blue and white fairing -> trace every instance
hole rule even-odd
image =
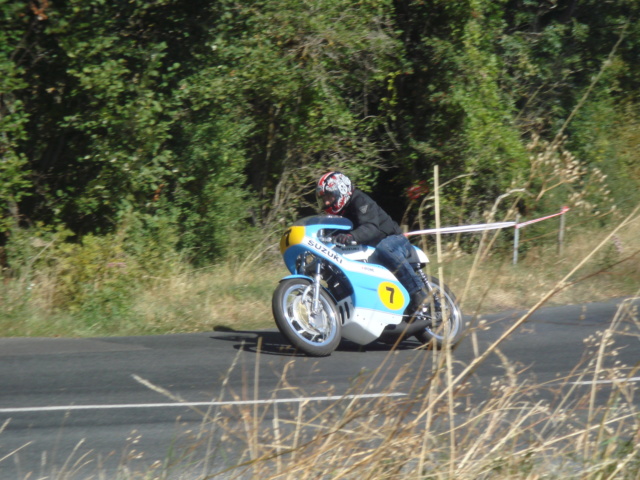
[[[280,249],[285,263],[292,275],[285,278],[304,277],[314,281],[306,272],[298,271],[302,260],[309,254],[321,258],[343,273],[348,285],[343,285],[342,290],[347,289],[348,294],[336,296],[329,285],[325,288],[334,296],[342,319],[342,337],[360,344],[366,344],[378,339],[386,326],[399,324],[402,320],[404,311],[409,303],[409,296],[406,290],[389,270],[376,264],[366,263],[375,248],[364,246],[355,246],[341,247],[331,243],[327,239],[340,231],[351,230],[353,226],[351,221],[342,216],[309,216],[298,221],[284,233],[280,243]],[[416,249],[422,263],[429,262],[426,256],[421,250]]]

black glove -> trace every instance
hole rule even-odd
[[[354,239],[353,235],[346,233],[348,234],[339,234],[336,236],[334,238],[335,243],[345,245],[350,245],[353,241],[354,243]]]

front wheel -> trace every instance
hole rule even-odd
[[[272,299],[272,309],[275,321],[279,330],[293,346],[311,356],[328,356],[337,348],[341,338],[341,324],[335,303],[328,293],[321,289],[316,311],[313,310],[313,297],[314,289],[313,285],[309,280],[302,278],[292,278],[281,281],[274,292]]]
[[[428,277],[428,287],[429,297],[424,305],[427,307],[426,313],[427,319],[431,321],[431,325],[418,333],[415,336],[421,343],[426,344],[433,342],[437,348],[441,348],[446,345],[453,347],[461,339],[464,329],[462,313],[455,296],[451,290],[437,278],[433,277]]]

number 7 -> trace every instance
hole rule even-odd
[[[394,301],[393,302],[395,292],[395,288],[394,288],[390,286],[385,288],[387,289],[386,290],[390,292],[390,294],[389,303],[393,305]]]

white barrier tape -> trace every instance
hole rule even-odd
[[[450,227],[438,228],[408,232],[403,235],[407,236],[429,234],[436,234],[465,233],[499,229],[514,227],[518,229],[534,223],[561,215],[570,210],[565,205],[560,212],[555,214],[521,223],[511,222],[503,222],[484,224],[469,225]]]
[[[442,234],[455,233],[464,233],[506,228],[515,226],[516,222],[502,222],[498,223],[481,224],[465,226],[447,227],[436,229],[438,228],[416,231],[405,233],[405,236],[428,234],[434,234],[438,233]]]

